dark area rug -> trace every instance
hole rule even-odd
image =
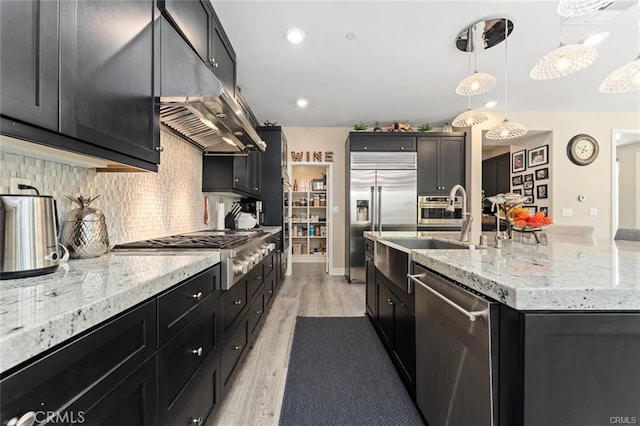
[[[368,318],[364,317],[297,317],[279,424],[283,426],[320,425],[423,425],[421,417],[396,372],[393,365]]]

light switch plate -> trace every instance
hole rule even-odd
[[[335,214],[340,212],[339,207],[337,206],[333,206],[332,209],[332,213],[334,213]]]
[[[563,217],[566,217],[573,216],[573,212],[572,208],[562,208],[562,209],[561,213]]]
[[[598,214],[598,209],[596,208],[590,208],[589,211],[589,215],[592,216],[597,216]]]

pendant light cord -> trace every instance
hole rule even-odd
[[[507,119],[508,111],[508,55],[508,19],[505,19],[505,119]]]

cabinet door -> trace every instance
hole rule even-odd
[[[392,348],[394,336],[393,335],[394,331],[395,301],[393,294],[389,291],[385,285],[381,284],[377,284],[378,295],[377,304],[377,316],[383,342],[387,348]],[[376,275],[380,273],[376,271]]]
[[[448,193],[454,185],[459,184],[465,186],[465,181],[464,166],[465,160],[464,149],[464,138],[454,137],[443,137],[440,141],[438,157],[439,186],[443,192]]]
[[[199,0],[158,0],[158,6],[162,12],[198,54],[206,62],[209,58],[210,45],[209,36],[210,21],[209,14],[209,10],[205,4]]]
[[[246,175],[247,181],[247,191],[252,194],[261,195],[261,160],[262,154],[258,151],[250,151],[247,158],[247,171]]]
[[[58,130],[58,13],[59,5],[57,1],[47,0],[24,0],[8,1],[2,0],[0,4],[0,47],[1,51],[0,66],[1,113],[11,118],[52,130]]]
[[[507,155],[499,156],[496,160],[496,165],[497,193],[505,193],[510,192],[511,183],[510,166],[510,154],[505,154]]]
[[[415,393],[415,366],[416,362],[415,345],[415,317],[408,307],[402,303],[397,303],[395,307],[394,336],[393,346],[394,352],[401,369],[401,378],[404,380],[413,396]]]
[[[377,301],[376,297],[377,295],[375,279],[375,268],[373,259],[367,258],[365,262],[366,264],[366,276],[365,274],[366,290],[365,296],[366,298],[366,308],[368,315],[372,318],[376,318],[377,312]]]
[[[214,24],[212,25],[211,38],[210,40],[211,44],[210,59],[215,73],[223,84],[227,92],[235,97],[236,75],[236,65],[235,54],[220,24],[214,20]]]
[[[438,150],[439,138],[418,138],[417,154],[418,172],[418,180],[417,185],[418,195],[430,195],[444,193],[440,186],[438,176]]]
[[[248,192],[247,182],[248,164],[248,156],[238,156],[233,158],[233,183],[232,181],[233,188],[241,191]]]
[[[492,196],[498,193],[497,191],[496,172],[496,160],[492,158],[482,161],[482,188],[484,191],[485,196]],[[485,206],[490,206],[491,203],[489,201],[485,201]]]
[[[416,151],[416,141],[415,137],[407,136],[399,136],[396,134],[386,134],[380,133],[366,134],[358,134],[351,133],[349,137],[351,151]]]
[[[104,1],[76,0],[62,2],[60,10],[60,132],[100,147],[153,163],[159,163],[159,153],[156,149],[159,141],[159,129],[154,123],[158,108],[154,103],[154,33],[153,26],[155,9],[153,0],[139,1]]]

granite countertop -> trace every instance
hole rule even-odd
[[[472,250],[410,250],[414,261],[500,302],[519,310],[585,310],[640,311],[640,242],[603,240],[591,241],[576,239],[565,239],[565,241],[551,241],[546,245],[537,245],[532,242],[503,241],[503,248],[497,249],[492,247]],[[450,239],[455,241],[456,236],[446,236],[425,232],[365,232],[365,238],[392,242],[394,238],[423,238]]]
[[[260,229],[264,231],[265,232],[269,233],[272,235],[274,235],[282,231],[282,227],[280,226],[260,226]]]
[[[201,271],[220,262],[220,254],[215,250],[181,251],[146,251],[112,252],[97,258],[72,260],[60,266],[56,272],[36,277],[0,281],[0,373],[82,332],[151,297]]]

